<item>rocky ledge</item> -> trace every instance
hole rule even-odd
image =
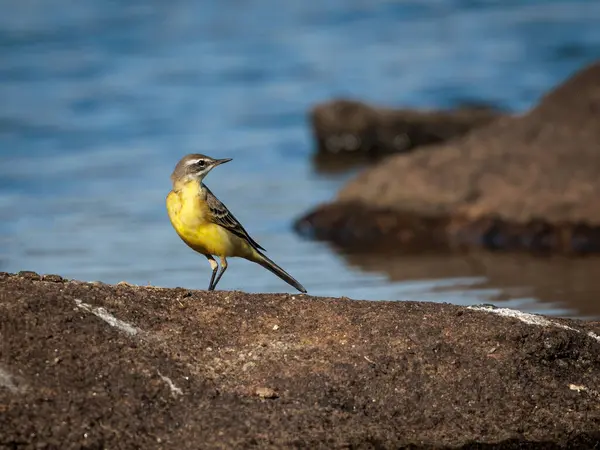
[[[77,282],[28,272],[17,275],[0,274],[0,448],[20,449],[61,448],[371,448],[597,448],[600,442],[600,323],[545,318],[505,309],[468,308],[442,304],[406,302],[373,302],[281,294],[247,294],[240,292],[213,292]]]
[[[600,252],[600,104],[600,62],[584,69],[545,96],[535,108],[524,115],[501,117],[458,138],[406,154],[390,156],[375,166],[367,169],[343,188],[334,202],[318,207],[297,221],[296,227],[299,232],[344,246],[403,250],[425,246],[439,248],[474,247],[578,253]]]

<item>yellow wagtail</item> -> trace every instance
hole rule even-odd
[[[183,241],[194,250],[206,256],[213,270],[208,289],[213,291],[227,268],[227,257],[241,257],[261,265],[304,294],[306,289],[296,280],[261,252],[265,250],[249,235],[240,223],[203,183],[205,176],[216,166],[231,161],[231,159],[215,159],[199,154],[190,154],[181,159],[176,166],[171,176],[172,189],[165,200],[170,220],[174,228]],[[213,256],[219,256],[221,263],[221,269],[217,276],[218,264]]]

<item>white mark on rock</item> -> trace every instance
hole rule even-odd
[[[183,395],[183,391],[173,383],[173,381],[168,377],[161,374],[160,371],[157,371],[160,377],[169,387],[173,396],[182,395]]]
[[[116,328],[122,331],[131,336],[137,335],[140,331],[139,329],[134,326],[115,317],[108,312],[105,308],[101,307],[94,307],[90,305],[85,303],[78,299],[75,299],[75,302],[78,308],[91,313],[103,320],[111,326]]]
[[[590,332],[587,333],[588,336],[600,342],[600,336],[595,333],[590,331]]]
[[[515,318],[525,323],[532,325],[548,327],[555,327],[581,333],[582,331],[572,327],[548,319],[542,316],[511,309],[507,308],[493,308],[485,306],[469,306],[468,309],[469,309],[487,312],[499,315],[505,317]],[[600,336],[592,332],[587,332],[586,334],[600,343]]]
[[[579,393],[583,392],[587,392],[591,395],[595,396],[596,397],[600,397],[600,392],[596,391],[597,390],[590,389],[583,385],[569,384],[569,389],[575,391]]]
[[[0,387],[3,387],[14,393],[20,392],[25,389],[18,387],[13,380],[13,376],[7,371],[0,366]]]

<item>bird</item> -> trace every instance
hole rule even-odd
[[[171,224],[184,243],[207,258],[212,270],[208,290],[213,292],[228,267],[227,257],[240,257],[258,264],[270,271],[302,293],[307,293],[306,289],[294,278],[264,254],[266,250],[251,237],[241,224],[228,209],[211,191],[203,182],[208,173],[217,166],[231,161],[231,158],[217,159],[201,154],[188,154],[177,163],[171,175],[172,188],[166,199],[166,207]],[[220,271],[215,256],[219,257],[221,264]]]

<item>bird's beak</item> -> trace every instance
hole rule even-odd
[[[215,160],[214,166],[217,166],[231,161],[233,159],[231,158],[224,158],[226,159],[221,159]]]

